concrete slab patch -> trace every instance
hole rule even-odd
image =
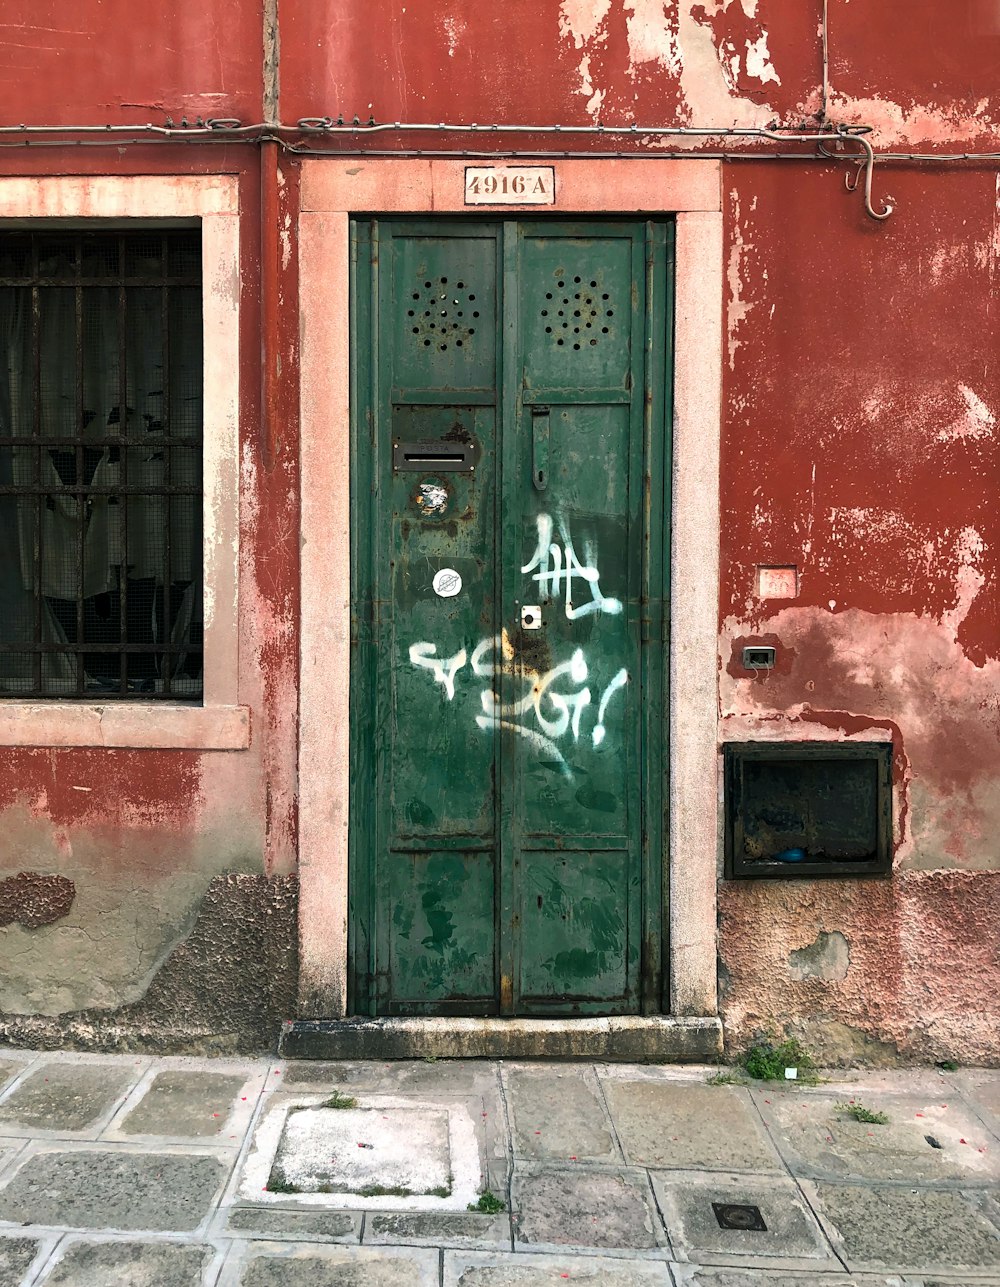
[[[206,1270],[216,1253],[211,1246],[179,1243],[126,1241],[117,1240],[93,1242],[74,1241],[66,1245],[44,1280],[46,1287],[144,1287],[201,1287]]]
[[[436,1251],[411,1248],[365,1248],[323,1247],[271,1242],[254,1244],[241,1249],[225,1266],[217,1287],[316,1287],[437,1287],[439,1280],[439,1257]]]
[[[141,1099],[125,1116],[118,1129],[124,1135],[144,1134],[177,1137],[204,1138],[218,1135],[224,1130],[233,1108],[236,1097],[244,1084],[243,1077],[202,1071],[168,1070],[157,1074]]]
[[[368,1089],[374,1093],[426,1095],[430,1090],[436,1098],[455,1096],[464,1098],[496,1088],[496,1074],[494,1066],[487,1061],[467,1060],[417,1060],[378,1062],[340,1061],[301,1061],[280,1065],[285,1086],[291,1089],[349,1087],[355,1090]]]
[[[780,1172],[784,1168],[744,1092],[728,1087],[715,1087],[684,1082],[608,1078],[602,1082],[609,1107],[628,1162],[652,1167],[703,1170]]]
[[[8,1141],[8,1146],[0,1145],[0,1177],[2,1177],[6,1169],[12,1164],[14,1159],[20,1150],[27,1146],[25,1142],[19,1141]]]
[[[270,1190],[300,1193],[345,1193],[366,1196],[450,1196],[451,1176],[447,1112],[439,1109],[415,1109],[329,1108],[320,1106],[295,1109],[289,1111],[268,1182]]]
[[[963,1095],[971,1104],[975,1111],[985,1118],[994,1135],[1000,1133],[1000,1072],[993,1070],[963,1070],[950,1075]]]
[[[507,1215],[488,1216],[471,1213],[374,1213],[367,1216],[364,1238],[365,1244],[414,1245],[430,1245],[442,1247],[492,1248],[509,1249],[511,1244],[510,1220]]]
[[[666,1225],[674,1255],[681,1260],[739,1265],[773,1263],[783,1260],[815,1260],[834,1270],[840,1267],[795,1183],[773,1177],[763,1181],[744,1175],[700,1174],[681,1172],[653,1173],[650,1178]],[[713,1203],[721,1207],[724,1220],[728,1205],[749,1206],[759,1209],[764,1229],[722,1228]]]
[[[572,1158],[619,1163],[624,1160],[614,1141],[595,1079],[584,1068],[536,1067],[512,1068],[504,1071],[507,1096],[511,1111],[515,1154],[523,1158],[566,1161]]]
[[[277,1237],[294,1239],[298,1241],[333,1240],[356,1242],[360,1240],[361,1216],[344,1212],[314,1210],[304,1211],[292,1211],[271,1207],[248,1207],[235,1207],[229,1211],[226,1226],[228,1232],[248,1233],[256,1237],[269,1238]]]
[[[591,1287],[669,1287],[672,1281],[666,1264],[644,1260],[590,1256],[483,1253],[467,1253],[447,1252],[444,1263],[444,1287],[565,1287],[568,1279],[571,1285]]]
[[[829,1179],[895,1180],[931,1183],[954,1181],[964,1185],[993,1184],[1000,1179],[1000,1150],[986,1128],[957,1095],[948,1095],[946,1087],[941,1098],[908,1095],[854,1097],[854,1106],[885,1112],[890,1120],[885,1125],[855,1121],[839,1104],[851,1105],[851,1098],[828,1094],[754,1090],[752,1094],[764,1116],[784,1143],[787,1160],[794,1173]]]
[[[655,1212],[644,1173],[638,1171],[570,1170],[552,1168],[528,1172],[515,1172],[512,1188],[513,1221],[516,1244],[540,1248],[618,1249],[636,1252],[654,1251],[666,1242],[659,1219]]]
[[[11,1237],[12,1238],[0,1237],[0,1287],[18,1287],[35,1257],[41,1244],[32,1239]]]
[[[24,1070],[24,1065],[18,1064],[11,1060],[0,1058],[0,1090],[15,1076]]]
[[[118,1101],[138,1074],[134,1066],[111,1063],[56,1062],[44,1062],[12,1089],[0,1103],[0,1132],[7,1126],[20,1130],[82,1131],[109,1115]]]
[[[465,1210],[482,1189],[482,1172],[476,1128],[467,1109],[451,1103],[445,1105],[395,1097],[366,1096],[351,1107],[330,1108],[320,1099],[286,1097],[275,1103],[261,1121],[239,1183],[238,1197],[250,1202],[333,1206],[351,1209],[424,1210]]]
[[[223,1164],[214,1157],[175,1153],[148,1153],[75,1149],[71,1151],[40,1151],[29,1156],[0,1191],[0,1221],[74,1228],[165,1231],[190,1231],[201,1225],[226,1174]]]
[[[970,1196],[953,1191],[804,1182],[803,1186],[811,1197],[850,1270],[880,1269],[917,1272],[956,1273],[961,1270],[1000,1271],[1000,1235]]]
[[[785,1273],[767,1269],[725,1268],[688,1265],[672,1265],[675,1287],[924,1287],[923,1282],[897,1277],[858,1275],[841,1273],[793,1272]],[[951,1287],[969,1287],[955,1282]]]

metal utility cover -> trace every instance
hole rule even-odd
[[[734,1230],[767,1232],[767,1226],[757,1205],[712,1202],[712,1207],[720,1228]]]

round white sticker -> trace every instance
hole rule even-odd
[[[462,579],[459,573],[453,569],[447,568],[442,568],[434,576],[432,586],[435,593],[440,597],[444,598],[457,596],[462,588]]]

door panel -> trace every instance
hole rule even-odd
[[[650,319],[665,304],[666,238],[653,224],[455,221],[356,224],[354,436],[355,663],[352,689],[355,777],[351,829],[351,1006],[366,1013],[629,1013],[658,998],[660,985],[659,770],[647,706],[661,696],[660,666],[648,663],[652,598],[662,602],[663,493],[662,396],[650,390],[666,377],[665,330]]]
[[[540,608],[542,628],[515,634],[516,675],[524,724],[550,744],[543,753],[522,736],[506,761],[516,789],[514,882],[522,919],[515,922],[516,996],[524,1013],[545,1013],[614,1001],[619,1010],[633,1009],[638,995],[638,934],[629,932],[640,923],[639,824],[641,812],[638,723],[639,634],[636,607],[641,596],[641,483],[645,291],[642,229],[635,225],[581,226],[521,225],[517,279],[522,411],[517,420],[515,486],[504,488],[505,512],[516,514],[515,559],[513,613],[526,601]],[[546,476],[534,466],[539,419],[547,421]],[[559,856],[534,851],[557,847]]]
[[[390,666],[392,720],[386,729],[392,751],[389,772],[393,844],[445,835],[492,840],[494,829],[494,741],[466,722],[442,718],[443,706],[464,709],[477,682],[470,663],[480,636],[480,615],[492,620],[494,605],[494,566],[496,550],[492,470],[495,412],[494,407],[395,407],[392,416],[392,441],[403,446],[440,441],[445,452],[452,446],[471,447],[478,465],[474,472],[389,469],[392,534],[390,549],[391,585],[387,661],[404,656],[408,664]],[[442,599],[433,589],[434,575],[442,566],[459,573],[462,592]]]
[[[520,317],[523,351],[526,358],[525,385],[542,396],[545,389],[561,388],[572,392],[592,389],[628,391],[632,380],[633,256],[636,240],[619,224],[625,235],[598,236],[594,225],[582,225],[580,236],[572,236],[572,229],[555,229],[550,225],[522,226],[519,281],[521,306]],[[637,287],[643,289],[641,272]]]
[[[465,710],[481,682],[477,645],[494,629],[498,551],[495,505],[497,322],[497,242],[495,230],[477,225],[465,229],[388,225],[378,238],[374,384],[376,389],[375,475],[373,492],[379,715],[375,722],[374,972],[376,1005],[384,1013],[496,1009],[496,738],[455,714]],[[442,570],[461,579],[461,592],[448,595],[435,590],[435,575]]]
[[[521,926],[520,995],[525,1008],[564,1006],[595,1001],[618,1002],[621,1010],[629,993],[629,973],[634,964],[629,947],[629,914],[634,898],[629,884],[639,885],[627,851],[576,853],[523,851],[519,859],[519,902]]]
[[[495,1009],[494,856],[492,852],[453,852],[439,853],[396,853],[388,865],[387,907],[392,909],[388,927],[387,968],[393,984],[392,1001],[396,1007],[467,1011],[474,1006],[477,1012]]]

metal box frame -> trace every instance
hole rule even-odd
[[[820,743],[812,742],[746,742],[724,744],[725,790],[725,876],[729,879],[785,879],[827,877],[891,876],[893,849],[892,820],[892,744],[887,742]],[[875,851],[866,858],[809,858],[793,861],[765,857],[750,859],[746,855],[747,788],[744,771],[749,763],[769,762],[786,764],[797,761],[814,765],[827,761],[835,773],[837,763],[872,761],[876,770],[875,817],[873,821]]]

